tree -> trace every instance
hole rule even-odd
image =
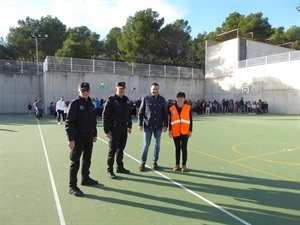
[[[54,56],[63,57],[83,58],[87,59],[96,58],[100,54],[102,43],[99,39],[100,39],[100,35],[94,32],[92,32],[85,26],[79,26],[81,27],[69,28],[67,31],[66,35],[66,39],[63,44],[63,47],[56,52]]]
[[[113,27],[107,35],[105,40],[104,41],[104,47],[105,57],[106,59],[119,61],[120,49],[119,51],[117,40],[118,39],[121,37],[122,33],[122,29],[117,27]]]
[[[38,39],[39,61],[43,61],[47,55],[53,55],[62,44],[65,34],[66,26],[60,22],[57,18],[53,18],[51,16],[43,17],[42,16],[41,20],[32,19],[28,17],[24,20],[18,20],[18,27],[10,27],[10,32],[7,37],[7,45],[10,52],[14,52],[12,58],[32,61],[36,61],[36,45],[35,40],[30,38],[32,34],[35,36],[39,34],[43,35],[47,34],[48,36],[47,40],[42,41],[42,39]]]
[[[63,48],[58,50],[55,55],[55,56],[60,57],[64,57],[81,58],[90,58],[91,56],[88,51],[84,43],[76,42],[71,39],[68,39],[64,42],[63,47]]]
[[[193,41],[194,51],[195,57],[194,55],[193,63],[194,67],[203,68],[204,68],[205,62],[205,43],[208,37],[207,33],[205,32],[198,34],[197,39],[196,37]]]
[[[189,51],[189,47],[191,42],[191,35],[190,37],[191,28],[188,24],[188,21],[184,20],[180,19],[182,20],[177,20],[171,24],[166,25],[160,32],[161,36],[162,44],[163,49],[161,50],[166,53],[161,55],[170,59],[170,61],[172,65],[176,65],[187,66],[187,65],[189,61],[189,56],[193,56],[193,49],[192,47],[192,52]]]
[[[259,41],[263,41],[271,36],[273,32],[271,26],[268,21],[268,18],[266,17],[264,18],[262,13],[261,12],[254,14],[252,13],[240,20],[238,28],[241,34],[248,34],[249,32],[253,32],[254,39],[258,40]]]
[[[121,52],[121,59],[128,62],[150,63],[154,63],[157,59],[157,51],[159,44],[159,32],[164,22],[164,18],[158,19],[159,14],[150,8],[146,10],[138,11],[134,17],[129,17],[126,23],[123,27],[122,36],[118,40],[118,45]]]
[[[7,47],[2,37],[0,39],[0,59],[12,59],[12,55],[8,48]]]
[[[222,23],[222,32],[226,32],[232,30],[233,30],[239,27],[239,23],[240,23],[242,19],[243,21],[244,16],[243,16],[237,12],[234,12],[230,14],[228,15],[230,16],[226,17],[225,22]]]
[[[298,27],[294,25],[295,26],[291,26],[285,33],[284,36],[284,40],[287,42],[293,42],[293,47],[296,49],[300,49],[300,27]]]
[[[273,33],[270,37],[265,40],[267,40],[269,44],[277,45],[286,41],[284,41],[285,30],[284,32],[284,27],[280,26],[282,27],[273,28]]]
[[[57,50],[61,48],[65,39],[66,31],[66,25],[64,25],[61,21],[57,19],[57,17],[53,18],[50,16],[46,16],[48,17],[42,17],[40,21],[41,28],[40,29],[40,33],[43,34],[48,34],[48,39],[42,42],[41,41],[41,46],[47,55],[54,56],[57,51]]]

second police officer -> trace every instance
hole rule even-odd
[[[126,144],[127,140],[128,132],[130,135],[132,129],[131,108],[130,102],[127,96],[124,95],[126,87],[124,82],[116,82],[115,94],[107,99],[105,103],[102,116],[104,132],[109,139],[109,148],[107,162],[107,176],[112,179],[116,178],[113,167],[116,156],[117,167],[116,172],[119,173],[129,174],[131,172],[124,168],[123,157]]]

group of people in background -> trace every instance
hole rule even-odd
[[[64,97],[62,95],[59,100],[56,102],[51,102],[48,107],[49,113],[52,116],[57,119],[58,125],[62,124],[60,123],[65,123],[65,121],[69,108],[70,101],[64,101]]]
[[[39,120],[43,117],[44,106],[44,102],[43,104],[41,97],[39,97],[35,100],[34,101],[32,105],[30,101],[28,104],[28,108],[27,106],[28,112],[28,116],[35,116],[36,119]]]
[[[194,102],[189,100],[188,102],[192,107],[194,114],[203,115],[208,115],[211,113],[227,113],[231,114],[236,113],[246,113],[254,115],[267,114],[268,114],[268,103],[267,101],[263,101],[260,99],[257,101],[245,101],[242,97],[240,100],[226,99],[224,99],[220,102],[216,100],[212,101],[208,99],[208,100],[201,99]],[[172,105],[172,100],[169,100],[169,104]]]

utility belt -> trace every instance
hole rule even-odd
[[[126,122],[120,122],[114,121],[109,125],[112,127],[127,127],[128,123]]]

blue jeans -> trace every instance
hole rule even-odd
[[[141,162],[142,164],[146,164],[148,151],[151,141],[152,135],[153,133],[154,139],[154,149],[153,162],[157,162],[159,158],[160,144],[162,129],[163,128],[158,128],[153,130],[148,128],[144,128],[144,140],[142,152]]]

